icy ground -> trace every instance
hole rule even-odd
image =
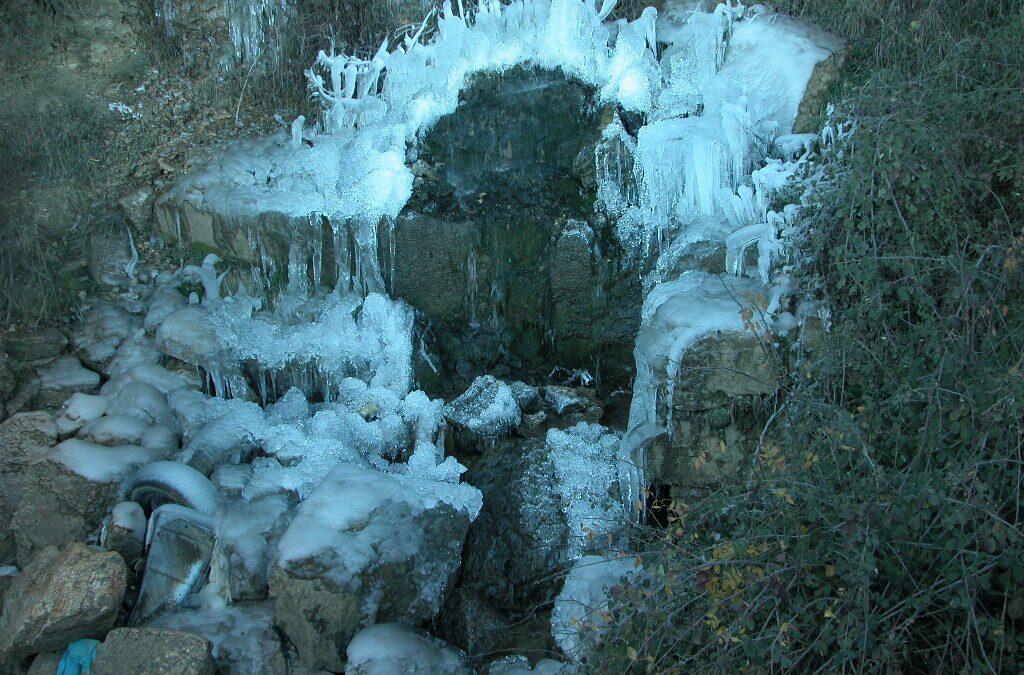
[[[416,558],[434,547],[423,525],[439,511],[470,522],[481,509],[481,492],[459,480],[465,468],[445,453],[446,405],[415,389],[413,374],[413,310],[386,294],[376,256],[377,226],[396,217],[411,195],[417,138],[442,116],[452,113],[469,75],[527,64],[559,70],[596,88],[600,101],[647,120],[634,138],[616,118],[595,151],[600,209],[617,220],[617,236],[645,275],[647,292],[635,354],[638,371],[628,429],[621,439],[596,425],[548,434],[572,529],[569,561],[602,562],[585,556],[584,532],[633,511],[643,480],[643,443],[666,425],[656,399],[675,384],[680,356],[692,343],[717,330],[744,330],[740,311],[752,292],[772,298],[766,320],[781,319],[786,238],[796,222],[796,208],[771,212],[772,199],[835,134],[792,136],[794,120],[813,68],[831,53],[814,34],[757,6],[671,7],[664,18],[649,8],[632,21],[607,22],[615,0],[518,0],[507,5],[487,0],[468,11],[446,3],[429,37],[424,26],[366,59],[321,52],[307,75],[324,114],[314,127],[299,119],[282,135],[240,145],[176,187],[171,195],[231,217],[276,212],[297,220],[326,219],[335,231],[338,288],[326,296],[316,295],[325,256],[314,251],[312,271],[304,264],[310,244],[295,240],[287,290],[268,307],[267,269],[255,270],[252,284],[226,289],[216,259],[144,281],[146,304],[139,330],[117,350],[99,396],[75,395],[59,423],[80,437],[60,444],[56,460],[94,482],[124,481],[124,497],[155,509],[146,525],[129,505],[115,509],[111,526],[145,533],[155,543],[171,523],[189,523],[210,538],[188,583],[143,586],[159,606],[195,606],[160,620],[168,625],[201,626],[220,648],[258,657],[237,634],[239,626],[269,626],[268,609],[238,605],[266,581],[268,567],[319,575],[340,586],[363,583],[374,566],[413,559],[422,568],[437,562]],[[568,624],[623,571],[612,562],[576,568],[555,608],[557,641],[570,661],[582,656]],[[347,648],[351,669],[385,660],[388,641],[416,650],[444,671],[459,672],[463,662],[427,638],[392,625],[357,634]],[[708,236],[727,245],[727,273],[746,275],[746,249],[757,248],[757,267],[751,277],[669,272],[687,246]],[[516,427],[523,418],[512,394],[494,384],[495,398],[485,405],[459,409],[469,430]],[[421,589],[428,606],[444,593],[450,564]],[[204,292],[186,300],[175,288],[187,278],[201,283]],[[602,497],[615,485],[625,506],[616,516]],[[371,621],[383,599],[369,593],[360,607]]]

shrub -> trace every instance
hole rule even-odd
[[[797,282],[831,311],[831,325],[817,360],[792,378],[747,479],[686,503],[674,502],[667,528],[638,530],[635,550],[648,572],[641,583],[622,585],[611,610],[613,629],[602,634],[592,664],[598,671],[782,672],[786,671],[1019,672],[1024,666],[1024,545],[1022,424],[1024,335],[1024,124],[1018,112],[1024,107],[1024,17],[1021,2],[981,2],[849,0],[828,3],[788,0],[775,4],[813,19],[850,40],[850,63],[844,86],[835,93],[842,113],[857,120],[858,130],[845,151],[840,188],[818,196],[810,211]]]

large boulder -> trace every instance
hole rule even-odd
[[[470,486],[383,473],[346,463],[337,465],[300,506],[296,515],[281,540],[269,576],[270,595],[275,598],[276,621],[309,667],[340,670],[343,664],[341,653],[359,627],[389,621],[420,625],[437,615],[459,566],[463,540],[480,507],[480,493]]]
[[[0,622],[0,654],[25,656],[41,652],[62,650],[73,640],[90,637],[101,638],[115,625],[127,584],[127,567],[118,553],[97,551],[79,543],[73,543],[61,552],[54,547],[44,548],[14,581],[4,599],[4,610]]]
[[[616,465],[619,437],[598,424],[581,423],[567,430],[549,429],[544,439],[505,442],[487,453],[467,474],[467,480],[483,493],[483,507],[468,536],[461,584],[475,589],[492,604],[514,617],[526,616],[536,607],[551,602],[557,592],[557,579],[573,561],[597,546],[607,546],[610,538],[620,536],[625,519],[619,500]]]
[[[196,634],[172,630],[152,628],[119,628],[110,632],[102,644],[97,648],[96,657],[91,670],[92,675],[147,675],[155,673],[170,675],[213,675],[214,669],[210,641]]]

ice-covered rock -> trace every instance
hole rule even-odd
[[[108,550],[118,552],[127,563],[131,564],[141,556],[144,547],[147,521],[144,511],[138,503],[130,501],[124,501],[114,506],[109,520],[102,531],[101,540],[102,545]]]
[[[142,445],[142,439],[152,427],[145,422],[135,417],[130,417],[126,415],[109,415],[100,418],[86,425],[79,430],[78,437],[88,440],[100,445],[114,446],[131,444]]]
[[[164,286],[154,291],[150,306],[144,320],[144,328],[147,332],[154,333],[169,315],[187,306],[186,298],[174,288]]]
[[[79,393],[75,393],[65,403],[63,411],[56,421],[59,434],[71,434],[77,431],[83,426],[100,418],[107,411],[108,399],[100,395],[94,395]]]
[[[78,392],[87,393],[93,391],[100,385],[100,375],[82,366],[81,362],[73,355],[68,354],[58,358],[48,364],[35,368],[40,381],[39,400],[43,406],[54,408],[59,406],[72,395]]]
[[[107,415],[121,415],[133,417],[148,425],[161,425],[169,429],[175,429],[176,425],[174,416],[169,407],[165,396],[157,387],[146,382],[136,381],[129,381],[110,397],[107,409]]]
[[[84,312],[81,322],[77,325],[71,335],[71,345],[77,355],[89,366],[105,373],[108,365],[114,358],[118,349],[125,340],[134,333],[136,325],[129,313],[119,307],[105,302],[98,302]]]
[[[73,543],[62,551],[52,547],[45,548],[14,580],[4,600],[4,611],[0,621],[0,654],[23,656],[46,651],[63,650],[71,641],[87,637],[102,637],[115,625],[127,584],[127,569],[119,554],[112,552],[99,552],[79,543]]]
[[[277,543],[287,524],[289,507],[287,500],[280,496],[269,496],[250,502],[235,502],[222,513],[217,524],[217,541],[211,565],[211,579],[218,584],[229,601],[261,600],[267,597],[267,570]]]
[[[263,413],[254,403],[246,406],[238,406],[231,412],[214,419],[193,435],[183,449],[180,459],[208,476],[219,465],[225,463],[237,464],[248,460],[255,449],[259,447],[258,441],[263,430]]]
[[[363,629],[354,636],[346,649],[347,661],[345,665],[345,675],[390,675],[396,673],[420,673],[424,675],[468,675],[473,672],[464,654],[447,643],[414,628],[394,623],[373,625]]]
[[[521,421],[521,411],[514,392],[508,384],[489,375],[485,375],[475,379],[467,391],[445,406],[444,415],[454,430],[456,445],[467,450],[480,443],[493,443],[516,429]]]
[[[273,602],[232,604],[226,607],[192,608],[160,614],[148,625],[192,633],[203,637],[212,644],[212,656],[217,672],[227,675],[247,675],[261,673],[276,675],[288,672],[283,655],[279,636],[273,624]]]
[[[594,389],[586,387],[573,387],[557,385],[550,385],[543,388],[542,393],[544,401],[553,413],[572,422],[599,422],[604,412]]]
[[[195,366],[207,367],[212,363],[218,362],[222,346],[210,319],[210,313],[207,308],[197,305],[189,305],[167,315],[156,330],[155,344],[163,353]]]
[[[612,587],[619,583],[622,578],[634,575],[636,571],[633,558],[619,558],[595,556],[585,556],[576,562],[566,577],[564,586],[556,601],[552,615],[552,631],[556,644],[571,660],[578,661],[585,657],[588,643],[606,622],[602,613],[608,606]]]
[[[276,621],[310,667],[341,669],[340,651],[360,627],[382,621],[399,621],[417,625],[435,616],[459,566],[463,540],[470,523],[480,510],[480,493],[470,486],[392,475],[344,463],[337,465],[302,504],[280,542],[269,576],[270,592],[275,599]]]
[[[152,339],[146,336],[141,328],[136,333],[128,338],[118,347],[114,357],[106,366],[105,373],[112,378],[130,370],[136,366],[146,364],[158,364],[162,358],[162,354],[154,345]]]
[[[90,672],[95,675],[143,675],[149,673],[166,673],[170,675],[213,675],[214,669],[210,641],[193,633],[174,630],[153,628],[130,628],[125,627],[112,630],[96,650],[96,657]]]
[[[582,423],[566,431],[551,429],[543,440],[507,441],[487,452],[467,473],[467,480],[483,493],[483,509],[468,534],[461,584],[472,586],[497,607],[517,614],[551,601],[557,592],[558,577],[578,558],[597,547],[607,547],[620,535],[628,519],[619,501],[616,462],[619,445],[618,435],[597,424]]]

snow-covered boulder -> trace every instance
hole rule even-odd
[[[186,298],[173,287],[161,287],[154,292],[150,306],[144,320],[144,327],[147,332],[155,332],[166,318],[178,310],[187,306]]]
[[[158,364],[164,355],[155,347],[152,339],[144,334],[144,330],[140,328],[131,336],[124,341],[118,348],[113,359],[106,365],[105,373],[110,377],[115,377],[130,370],[137,365],[148,364]]]
[[[353,638],[346,649],[347,661],[345,667],[345,675],[391,675],[397,673],[419,673],[423,675],[470,675],[473,671],[463,653],[441,640],[416,629],[398,624],[390,623],[370,626],[360,631]]]
[[[108,400],[104,396],[79,393],[75,393],[65,403],[63,411],[56,421],[58,432],[63,435],[74,433],[83,426],[100,418],[106,411]]]
[[[117,553],[96,551],[80,543],[73,543],[62,551],[52,547],[46,548],[16,577],[6,595],[3,614],[0,618],[0,659],[5,655],[24,656],[39,652],[63,650],[70,642],[81,638],[102,637],[115,625],[127,585],[127,567]]]
[[[636,574],[637,568],[633,558],[620,558],[589,555],[578,560],[566,577],[564,586],[555,603],[552,615],[552,633],[558,647],[571,659],[578,661],[585,657],[587,646],[587,633],[591,636],[606,623],[602,612],[607,609],[612,588],[624,578]]]
[[[199,305],[188,305],[167,315],[156,330],[155,341],[157,348],[167,355],[195,366],[205,366],[215,361],[221,350],[221,344],[211,322],[209,310]]]
[[[508,384],[489,375],[485,375],[475,379],[469,388],[457,398],[445,406],[444,415],[453,428],[456,446],[463,450],[481,449],[474,447],[480,444],[493,443],[515,430],[521,422],[522,415],[515,392]]]
[[[481,506],[480,492],[470,486],[383,473],[344,462],[335,467],[302,504],[280,542],[269,576],[270,595],[275,598],[276,621],[311,668],[341,669],[340,653],[360,627],[390,620],[418,626],[436,615],[459,567],[463,538]]]

